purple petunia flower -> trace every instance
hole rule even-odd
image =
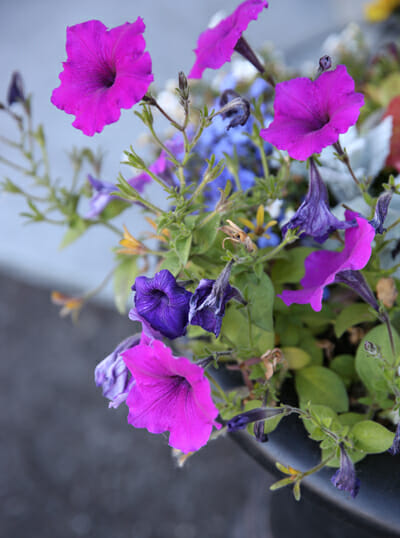
[[[88,219],[93,219],[98,217],[111,200],[120,198],[116,195],[110,194],[117,191],[118,189],[114,183],[102,181],[93,177],[92,175],[88,174],[88,179],[94,191],[94,193],[89,202],[90,206],[90,210],[86,213],[85,218]],[[149,175],[145,173],[143,173],[128,180],[128,183],[139,192],[143,192],[144,188],[147,183],[152,181]]]
[[[159,332],[163,335],[171,339],[176,338],[185,334],[188,321],[189,307],[189,302],[192,294],[177,283],[175,278],[168,270],[164,269],[155,274],[153,278],[142,276],[137,277],[132,288],[135,292],[135,302],[136,312],[150,324],[151,328]]]
[[[350,228],[345,231],[345,245],[343,250],[339,252],[323,250],[312,252],[305,260],[305,275],[300,282],[304,289],[297,290],[284,290],[279,296],[288,307],[291,303],[304,304],[309,303],[315,311],[320,311],[322,307],[322,298],[324,287],[334,282],[337,273],[347,270],[358,270],[363,268],[367,264],[371,254],[371,244],[375,235],[375,231],[368,221],[356,213],[347,210],[345,213],[346,221],[350,221],[356,219],[358,227]]]
[[[250,22],[257,19],[259,14],[263,9],[268,7],[268,3],[264,0],[246,0],[240,4],[232,14],[220,21],[218,25],[203,32],[199,37],[195,51],[196,55],[196,60],[187,78],[199,79],[206,68],[216,69],[220,68],[223,64],[230,61],[233,53],[238,42]]]
[[[169,445],[185,453],[196,451],[207,443],[213,427],[221,428],[215,420],[218,415],[218,411],[212,400],[209,381],[204,374],[204,370],[184,357],[174,357],[170,349],[158,340],[154,340],[150,343],[144,338],[139,345],[124,352],[123,358],[136,382],[130,392],[126,402],[129,408],[128,422],[137,428],[146,428],[149,432],[158,434],[166,431],[170,431]]]
[[[229,277],[233,261],[229,262],[216,280],[204,279],[201,280],[190,300],[189,319],[189,323],[193,325],[199,325],[205,330],[214,333],[217,338],[220,332],[226,305],[231,299],[235,299],[245,305],[246,303],[239,290],[233,287],[229,283]]]
[[[360,480],[356,476],[354,465],[351,460],[347,453],[342,444],[340,444],[340,467],[331,478],[331,481],[334,486],[340,490],[349,492],[354,499],[359,492],[360,486]]]
[[[267,128],[260,131],[261,136],[279,149],[286,150],[293,159],[303,161],[315,153],[320,153],[323,148],[337,142],[340,134],[346,132],[350,126],[355,124],[364,103],[363,94],[354,92],[354,81],[348,73],[344,65],[339,65],[335,70],[322,73],[315,81],[304,77],[281,82],[276,85],[276,93],[274,105],[275,116],[273,121]]]
[[[109,407],[117,408],[120,404],[126,400],[128,394],[135,382],[125,364],[121,355],[126,350],[138,345],[140,341],[140,335],[133,335],[122,341],[111,354],[98,364],[95,370],[95,382],[97,386],[101,386],[103,391],[103,396],[110,400]]]
[[[52,92],[51,101],[55,106],[76,117],[72,125],[90,137],[102,131],[104,126],[115,122],[119,119],[122,108],[129,109],[142,98],[153,80],[151,60],[149,53],[144,51],[146,43],[142,35],[146,27],[139,16],[135,23],[126,23],[110,30],[100,21],[94,20],[68,27],[66,47],[68,58],[63,64],[64,69],[59,76],[62,84]]]
[[[312,157],[310,160],[310,176],[309,189],[305,199],[291,219],[282,227],[282,234],[285,235],[288,229],[299,228],[300,233],[313,237],[317,242],[322,243],[327,239],[332,232],[338,229],[346,229],[356,225],[356,221],[348,222],[341,222],[332,214],[329,207],[328,194],[325,184],[324,184]]]

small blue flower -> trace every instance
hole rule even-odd
[[[346,229],[356,225],[355,220],[348,222],[339,221],[330,211],[328,200],[328,193],[326,187],[321,178],[313,159],[310,157],[310,178],[309,189],[305,199],[294,215],[281,229],[284,236],[288,229],[292,229],[299,228],[300,233],[313,237],[317,242],[322,243],[327,239],[332,232],[338,229]]]
[[[340,467],[331,478],[333,485],[340,490],[349,492],[354,499],[359,492],[360,484],[360,480],[356,476],[354,465],[348,455],[342,444],[340,444]]]
[[[121,403],[125,401],[134,383],[134,380],[131,375],[122,358],[121,353],[139,344],[140,340],[140,335],[134,335],[125,339],[117,346],[115,350],[98,364],[95,370],[95,380],[96,386],[102,386],[103,396],[110,400],[109,407],[117,408]]]
[[[135,305],[137,313],[149,323],[151,327],[166,337],[173,339],[185,334],[188,321],[189,308],[189,304],[192,294],[177,283],[175,278],[168,270],[164,269],[159,272],[152,278],[141,276],[137,277],[132,288],[136,292],[135,297]]]
[[[235,299],[243,304],[247,304],[240,292],[229,284],[229,278],[233,261],[232,259],[224,269],[216,280],[204,279],[201,280],[190,300],[189,319],[189,323],[193,325],[199,325],[205,330],[214,333],[217,338],[219,336],[226,305],[231,299]]]

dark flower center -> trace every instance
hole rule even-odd
[[[100,82],[103,87],[110,88],[114,83],[116,78],[116,74],[115,70],[112,66],[106,65],[104,65],[100,73]]]
[[[151,290],[151,296],[159,303],[165,304],[169,304],[169,298],[167,294],[161,290],[159,289],[155,289]]]

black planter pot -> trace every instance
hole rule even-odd
[[[341,491],[334,487],[330,480],[336,469],[325,468],[302,481],[301,499],[298,503],[293,496],[292,489],[288,487],[272,492],[269,512],[274,538],[391,538],[400,537],[400,455],[391,456],[388,452],[367,457],[356,465],[357,476],[361,479],[361,488],[355,500],[346,492]],[[320,463],[320,451],[317,443],[310,440],[301,420],[296,416],[292,415],[284,418],[270,435],[267,443],[258,443],[255,439],[244,431],[230,434],[231,438],[236,442],[268,472],[276,476],[277,480],[286,477],[274,466],[277,461],[300,470],[306,470]],[[221,369],[215,373],[221,385],[226,389],[237,387],[241,380],[240,377],[231,377],[230,373]],[[293,387],[287,385],[282,392],[282,401],[295,405]]]
[[[356,465],[357,474],[361,481],[361,489],[355,500],[348,493],[337,490],[330,481],[335,469],[324,469],[302,481],[302,496],[299,502],[295,501],[290,486],[272,492],[270,508],[271,527],[275,538],[305,537],[310,538],[389,538],[400,537],[400,457],[385,453],[367,457]],[[304,471],[320,462],[320,453],[317,443],[309,439],[300,420],[293,415],[282,420],[277,429],[269,436],[270,440],[266,444],[261,444],[248,434],[241,432],[229,434],[245,451],[278,479],[285,476],[274,467],[276,461]]]

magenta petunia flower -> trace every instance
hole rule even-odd
[[[355,213],[347,210],[345,213],[346,221],[356,220],[359,227],[349,228],[345,231],[345,245],[343,250],[339,252],[335,251],[322,250],[311,253],[305,260],[305,275],[300,282],[304,289],[297,290],[284,290],[279,296],[288,307],[291,303],[304,304],[309,303],[315,311],[320,311],[322,307],[322,299],[323,291],[325,286],[334,282],[337,273],[348,270],[359,270],[365,267],[368,262],[371,255],[371,244],[375,235],[375,230],[367,220]]]
[[[197,58],[187,78],[199,79],[206,68],[216,69],[220,68],[223,64],[230,61],[236,45],[250,22],[257,19],[262,9],[267,8],[269,4],[264,0],[246,0],[240,4],[232,14],[220,21],[218,25],[203,32],[199,37],[195,51]]]
[[[339,65],[335,70],[322,73],[315,81],[304,77],[297,78],[277,84],[274,106],[275,117],[273,121],[267,128],[260,131],[261,136],[279,149],[287,151],[292,158],[303,161],[315,153],[320,153],[323,148],[337,142],[340,134],[347,132],[350,126],[355,124],[364,103],[363,95],[354,91],[354,81],[348,73],[344,65]]]
[[[196,451],[207,443],[213,427],[221,428],[215,420],[218,414],[218,410],[212,401],[210,385],[201,367],[192,363],[185,357],[174,357],[170,349],[158,340],[150,340],[144,337],[140,344],[121,353],[125,362],[136,382],[130,392],[126,401],[129,408],[128,422],[137,428],[146,428],[149,432],[158,434],[166,431],[170,431],[169,444],[185,453]]]
[[[143,97],[153,79],[151,59],[149,53],[144,51],[146,45],[142,34],[146,27],[139,16],[135,23],[126,23],[110,30],[100,21],[93,20],[72,26],[67,28],[67,37],[66,48],[68,59],[63,64],[64,69],[59,76],[62,84],[52,92],[51,101],[55,106],[76,117],[72,125],[91,137],[97,132],[101,132],[104,126],[115,122],[119,119],[122,108],[129,109]]]

